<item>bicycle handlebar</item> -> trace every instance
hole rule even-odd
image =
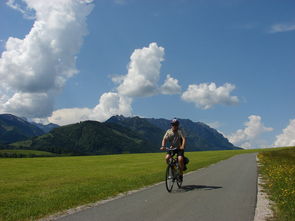
[[[163,147],[165,148],[162,150],[171,151],[177,150],[177,148],[175,147],[169,147],[171,148],[167,147]]]

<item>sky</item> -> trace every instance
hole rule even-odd
[[[86,120],[96,120],[102,122],[114,115],[134,116],[171,119],[175,117],[205,123],[218,130],[234,144],[246,148],[260,148],[280,146],[295,146],[295,104],[294,100],[295,78],[295,1],[291,0],[156,0],[53,0],[49,1],[29,0],[7,0],[0,3],[0,113],[10,113],[38,122],[66,125]]]

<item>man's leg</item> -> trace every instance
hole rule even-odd
[[[168,153],[165,158],[166,159],[166,163],[169,164],[169,160],[171,157],[170,153],[169,155]]]
[[[179,177],[182,182],[183,179],[183,174],[184,164],[184,160],[183,156],[178,156],[179,171],[180,175]]]
[[[178,156],[178,160],[180,171],[180,175],[183,175],[184,164],[184,160],[183,156]]]

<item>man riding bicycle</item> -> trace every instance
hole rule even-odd
[[[166,150],[166,145],[168,141],[170,145],[170,148],[176,148],[176,150],[171,151],[167,151],[167,154],[165,158],[168,165],[169,161],[169,159],[173,156],[171,155],[177,154],[178,161],[180,170],[180,177],[181,181],[183,179],[184,161],[184,152],[186,141],[183,131],[179,128],[179,122],[175,117],[171,122],[171,129],[168,129],[163,137],[161,150]]]

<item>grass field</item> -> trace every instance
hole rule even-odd
[[[41,217],[81,205],[98,201],[118,194],[124,192],[163,181],[164,177],[164,170],[166,166],[164,162],[165,153],[156,153],[154,154],[136,154],[97,156],[71,157],[14,158],[0,158],[0,220],[34,220]],[[240,153],[254,152],[258,150],[244,151],[222,151],[190,152],[185,154],[190,158],[189,171],[198,169]]]
[[[7,157],[16,158],[33,157],[44,157],[57,156],[57,154],[52,153],[43,151],[29,150],[0,150],[0,157],[9,158]]]
[[[258,156],[261,164],[260,171],[266,183],[264,186],[271,200],[275,202],[276,205],[273,208],[275,216],[275,220],[280,221],[295,221],[295,147],[289,149],[260,153]]]

